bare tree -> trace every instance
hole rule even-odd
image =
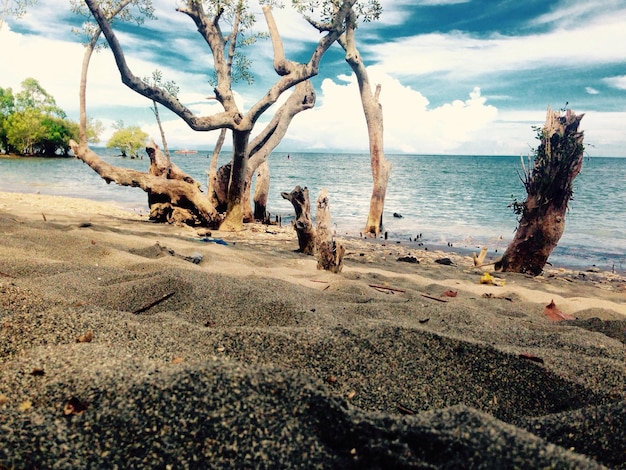
[[[205,225],[219,225],[222,230],[237,230],[241,228],[244,216],[244,204],[250,188],[246,185],[249,161],[256,155],[267,155],[278,145],[292,119],[296,114],[313,106],[315,99],[314,91],[308,80],[317,74],[322,56],[344,31],[346,18],[357,0],[341,0],[333,11],[326,31],[314,46],[307,63],[298,63],[285,58],[282,41],[270,7],[264,6],[263,11],[274,52],[273,65],[278,77],[273,86],[245,113],[236,104],[232,88],[234,67],[232,62],[239,35],[251,25],[252,17],[244,0],[229,2],[186,0],[176,9],[192,20],[211,51],[215,73],[214,99],[222,106],[223,111],[207,116],[197,116],[174,96],[162,88],[150,85],[136,76],[127,64],[123,49],[106,15],[101,9],[97,0],[84,1],[102,31],[115,58],[123,83],[138,93],[166,107],[183,119],[193,129],[199,131],[210,131],[225,128],[231,130],[233,146],[229,185],[226,197],[226,212],[223,216],[215,210],[196,210],[189,206],[195,199],[196,186],[181,193],[183,181],[172,182],[170,200],[174,211],[179,206],[198,217],[195,223]],[[100,173],[103,178],[121,184],[133,184],[147,189],[154,183],[165,193],[170,180],[153,180],[153,175],[147,175],[140,181],[139,175],[133,174],[133,178],[117,178],[119,168],[114,179],[112,173]],[[293,89],[293,93],[278,110],[269,124],[251,141],[251,135],[255,125],[264,112],[285,92]],[[99,157],[88,149],[87,143],[81,141],[80,145],[73,141],[72,148],[75,154],[97,171],[104,168]],[[222,30],[222,24],[230,24],[230,34],[224,34]]]
[[[179,88],[175,82],[170,80],[165,82],[163,80],[163,74],[158,68],[152,72],[152,77],[145,77],[143,80],[153,86],[164,88],[168,93],[175,97],[176,97],[179,91]],[[153,100],[151,109],[157,122],[159,129],[164,152],[167,160],[168,172],[171,165],[171,158],[167,143],[158,108],[157,102]]]
[[[545,125],[539,132],[538,137],[540,144],[535,152],[534,159],[520,176],[527,192],[527,199],[522,203],[515,201],[512,205],[514,210],[520,217],[515,236],[502,257],[495,265],[496,270],[508,271],[540,275],[551,253],[556,246],[565,229],[565,215],[569,201],[573,193],[573,181],[582,168],[584,149],[583,142],[584,134],[578,130],[583,114],[577,115],[568,108],[563,115],[548,108]]]
[[[355,35],[357,24],[357,15],[361,15],[364,21],[370,21],[379,17],[381,11],[378,2],[370,2],[358,10],[352,9],[347,15],[345,33],[339,37],[338,42],[346,52],[346,60],[355,74],[359,88],[362,106],[367,125],[370,155],[370,160],[373,178],[373,187],[365,233],[377,238],[382,229],[384,204],[388,180],[391,169],[391,163],[385,159],[383,140],[383,116],[382,107],[379,101],[381,86],[377,85],[373,93],[368,73],[356,46]],[[309,23],[320,32],[327,30],[327,25],[309,16],[305,16]]]

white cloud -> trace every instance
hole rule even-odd
[[[596,95],[600,93],[598,90],[592,87],[585,87],[586,94],[587,93],[591,95]]]
[[[403,85],[377,67],[369,67],[368,72],[372,83],[382,85],[380,99],[383,108],[385,149],[392,152],[429,153],[444,153],[462,150],[462,145],[484,132],[497,118],[497,108],[487,104],[478,87],[474,89],[467,100],[457,100],[433,109],[429,108],[429,101],[421,93]],[[346,148],[364,151],[368,148],[367,131],[355,76],[339,76],[337,81],[326,79],[322,85],[322,93],[315,108],[297,116],[288,133],[289,138],[297,141],[304,147],[319,149]]]
[[[615,47],[615,44],[626,43],[626,10],[621,10],[589,21],[576,28],[535,35],[509,37],[495,35],[486,39],[474,37],[466,33],[460,32],[418,35],[388,43],[377,44],[368,48],[369,57],[374,57],[388,72],[397,76],[413,76],[438,72],[446,72],[452,75],[461,74],[465,77],[515,70],[527,70],[541,66],[599,64],[608,62],[617,63],[626,61],[626,49]]]
[[[612,87],[623,90],[626,90],[626,75],[622,75],[624,76],[620,76],[612,77],[604,79],[605,83],[609,84]]]

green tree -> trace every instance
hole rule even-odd
[[[0,87],[0,151],[8,152],[10,151],[7,137],[7,120],[14,111],[15,106],[13,93],[11,88],[4,88]]]
[[[64,119],[66,116],[65,112],[57,106],[55,99],[44,89],[36,79],[32,78],[27,78],[21,82],[21,91],[15,96],[15,107],[16,111],[23,111],[30,108],[35,109],[45,114],[52,115],[56,115]]]
[[[122,121],[119,121],[115,126],[116,130],[107,143],[106,148],[117,148],[123,157],[127,157],[136,158],[140,149],[144,147],[149,136],[137,126],[131,126],[125,127]]]
[[[55,99],[33,78],[27,78],[22,82],[20,91],[14,96],[10,89],[0,91],[0,121],[1,127],[0,134],[5,150],[12,149],[21,154],[49,156],[62,155],[67,155],[69,150],[69,141],[78,137],[78,126],[66,118],[66,114],[56,103]]]

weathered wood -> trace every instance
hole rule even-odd
[[[270,183],[270,173],[269,164],[266,159],[258,168],[257,171],[254,196],[253,198],[254,202],[254,217],[255,219],[263,222],[267,220],[267,205]]]
[[[281,192],[281,196],[292,203],[296,213],[296,219],[294,224],[298,239],[299,247],[298,251],[307,254],[314,254],[316,245],[316,235],[310,214],[310,203],[308,189],[297,186],[289,193],[285,192]]]
[[[129,169],[113,166],[103,160],[85,144],[79,144],[71,140],[70,145],[76,157],[86,163],[108,183],[113,182],[122,186],[138,187],[149,193],[152,200],[151,215],[156,221],[213,227],[219,224],[221,217],[203,194],[193,180],[189,181],[184,178],[180,179],[176,178],[170,179]]]
[[[495,270],[525,273],[540,275],[550,255],[560,239],[565,229],[565,215],[573,190],[573,182],[581,169],[584,155],[583,132],[578,131],[579,124],[583,116],[569,110],[563,115],[548,108],[546,122],[538,137],[541,142],[535,153],[532,167],[525,169],[521,177],[527,192],[527,197],[524,203],[514,203],[513,208],[521,216],[514,238],[501,259],[495,265]]]
[[[383,229],[383,214],[388,181],[392,165],[385,157],[383,142],[383,111],[379,99],[381,88],[380,84],[376,85],[375,92],[372,92],[372,87],[369,80],[369,75],[356,46],[355,37],[356,17],[352,10],[348,15],[346,33],[337,40],[347,53],[345,59],[352,69],[357,79],[359,87],[361,102],[367,126],[370,154],[370,162],[373,180],[373,184],[367,223],[365,229],[365,234],[376,238]]]
[[[316,220],[317,224],[317,268],[337,273],[341,272],[343,265],[343,259],[346,249],[335,241],[331,228],[331,219],[328,195],[326,189],[323,188],[317,200]]]

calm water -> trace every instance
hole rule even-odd
[[[387,155],[393,166],[387,193],[384,218],[385,228],[392,240],[406,240],[421,233],[425,243],[473,248],[483,244],[501,253],[512,238],[517,222],[514,213],[507,207],[514,195],[523,200],[526,194],[516,172],[521,163],[517,157]],[[585,158],[582,171],[575,181],[574,195],[566,219],[566,231],[550,260],[553,264],[578,267],[596,266],[623,272],[626,266],[626,158]],[[290,191],[296,185],[307,186],[313,203],[322,187],[326,187],[330,196],[332,218],[339,234],[358,235],[366,223],[371,189],[371,176],[368,154],[322,154],[300,153],[275,153],[270,158],[271,183],[268,210],[288,221],[293,215],[293,207],[279,195],[281,191]],[[90,167],[75,159],[29,159],[0,159],[0,190],[80,197],[111,202],[143,212],[147,212],[147,196],[139,189],[107,185]],[[206,152],[197,155],[173,156],[173,161],[206,187],[206,171],[209,163]],[[114,157],[112,152],[100,149],[106,160],[117,165],[146,170],[149,164],[149,159],[135,160]],[[228,161],[228,155],[223,155],[219,164]],[[393,212],[401,214],[402,218],[393,218]]]

